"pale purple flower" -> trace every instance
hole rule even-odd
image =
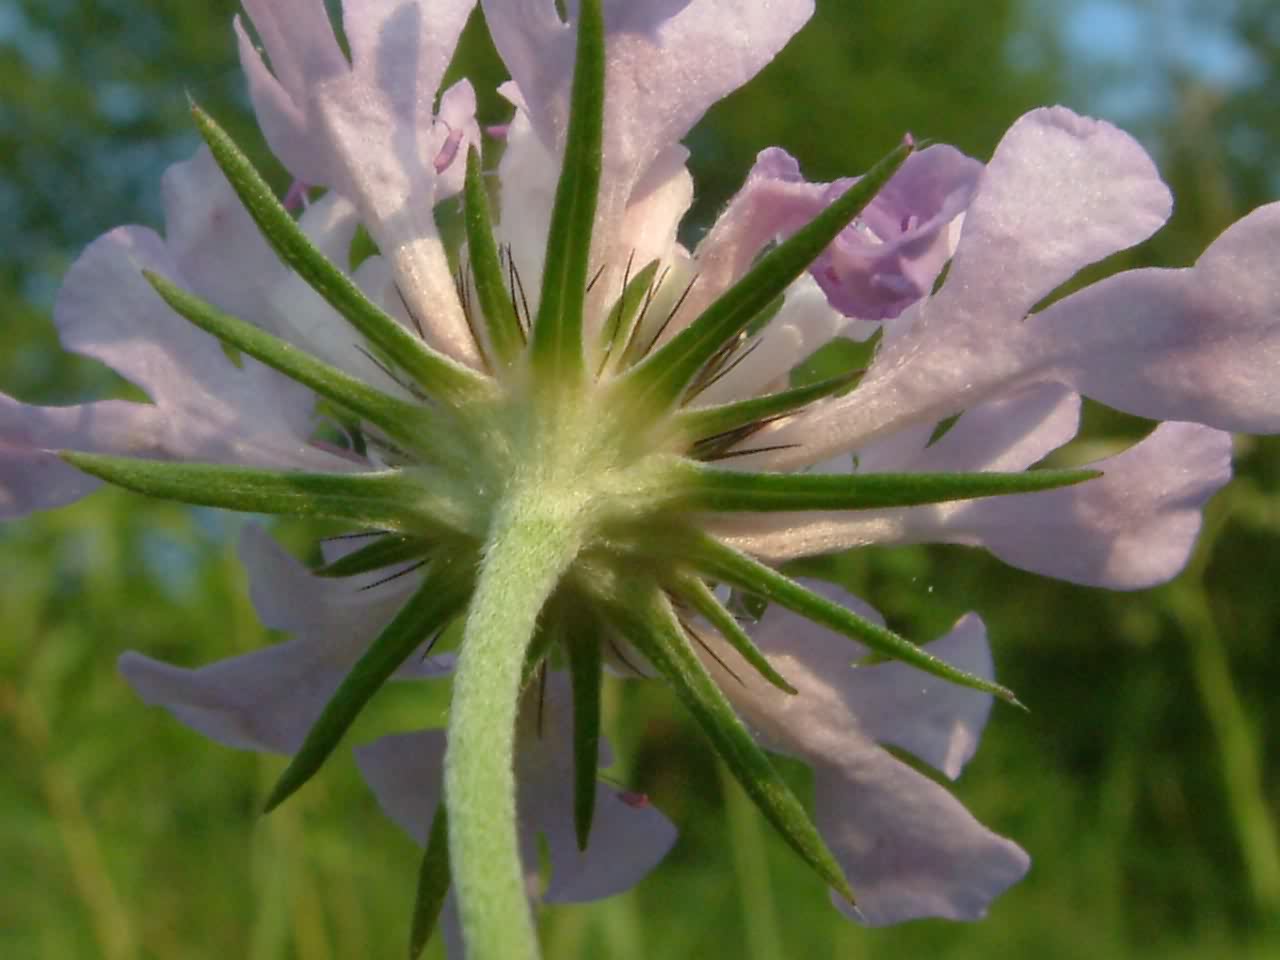
[[[770,563],[870,544],[941,542],[983,546],[1014,566],[1081,583],[1131,590],[1168,580],[1186,563],[1206,500],[1230,478],[1229,430],[1280,431],[1280,277],[1271,265],[1280,242],[1280,204],[1261,208],[1225,232],[1192,269],[1128,271],[1034,310],[1081,269],[1150,236],[1169,217],[1170,196],[1140,145],[1112,126],[1054,107],[1017,120],[986,167],[946,146],[920,150],[789,290],[769,326],[735,344],[688,410],[782,390],[793,368],[834,336],[883,337],[858,387],[772,421],[715,451],[742,470],[803,471],[820,464],[848,473],[1024,472],[1075,437],[1081,395],[1164,423],[1132,447],[1098,462],[1102,478],[1046,492],[871,511],[692,513],[653,497],[653,512]],[[13,515],[70,502],[95,484],[56,456],[63,449],[341,473],[413,467],[392,444],[341,449],[320,443],[313,394],[253,359],[233,364],[216,340],[188,325],[158,298],[139,271],[147,268],[396,398],[416,399],[327,302],[275,258],[206,151],[165,175],[165,236],[128,226],[99,238],[70,269],[54,312],[64,346],[103,361],[146,391],[154,403],[38,408],[0,397],[0,514]],[[377,304],[445,356],[479,370],[484,349],[432,212],[462,189],[467,149],[481,141],[468,82],[439,89],[472,0],[347,0],[343,21],[352,59],[341,52],[319,0],[244,0],[267,58],[235,23],[253,104],[268,144],[298,182],[326,189],[299,217],[308,237]],[[606,386],[623,376],[622,356],[598,345],[627,279],[656,263],[635,337],[643,352],[672,342],[769,247],[786,239],[834,200],[846,184],[809,184],[782,150],[765,150],[738,195],[692,253],[675,239],[694,192],[680,141],[709,106],[753,76],[811,15],[808,0],[609,0],[602,175],[590,253],[598,274],[585,304],[589,365]],[[874,925],[928,915],[971,920],[1027,869],[1025,853],[980,825],[939,786],[876,746],[899,746],[953,778],[975,750],[991,699],[899,664],[852,667],[866,651],[772,605],[754,631],[760,649],[798,692],[788,696],[743,667],[721,687],[764,744],[800,757],[815,768],[817,824],[860,897],[860,916]],[[353,664],[418,585],[418,575],[318,578],[253,530],[242,549],[263,623],[296,635],[287,643],[193,671],[126,654],[120,668],[140,694],[211,737],[237,747],[293,752]],[[489,29],[513,79],[501,90],[515,108],[499,169],[498,240],[534,314],[568,118],[575,34],[549,0],[484,0]],[[550,837],[554,872],[543,898],[575,900],[616,892],[648,870],[671,844],[671,826],[654,810],[625,803],[604,786],[588,853],[575,850],[569,787],[572,770],[557,678],[545,703],[554,722],[531,734],[523,717],[516,761],[525,845],[538,829]],[[444,734],[425,731],[361,747],[360,765],[389,814],[420,839],[439,792]],[[983,682],[993,675],[982,623],[970,614],[930,649]],[[681,454],[705,460],[673,432],[613,471],[624,478]],[[460,507],[459,538],[490,526],[484,488]],[[356,265],[348,257],[361,224],[380,251]],[[410,658],[401,678],[431,674],[440,661]],[[496,386],[518,396],[521,380],[495,372]],[[875,622],[873,611],[843,595],[839,602]],[[603,395],[584,393],[583,424]]]

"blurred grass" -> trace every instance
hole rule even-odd
[[[682,829],[669,859],[630,894],[604,903],[548,909],[543,917],[549,958],[940,958],[1267,958],[1280,956],[1280,724],[1278,636],[1280,632],[1280,440],[1241,440],[1235,483],[1212,502],[1200,547],[1186,575],[1162,589],[1121,596],[1044,581],[961,547],[866,551],[840,559],[839,576],[916,639],[931,639],[972,608],[987,620],[1000,675],[1031,707],[1030,716],[997,707],[981,750],[956,789],[977,816],[1033,853],[1033,872],[972,927],[932,921],[870,932],[843,921],[816,881],[774,837],[704,746],[668,692],[656,686],[611,680],[605,715],[621,761],[612,775],[650,796]],[[418,852],[378,811],[345,750],[302,793],[268,819],[256,813],[283,761],[221,749],[136,700],[114,673],[116,656],[131,647],[182,664],[204,663],[276,640],[256,623],[235,554],[237,522],[106,491],[68,509],[0,527],[0,947],[2,958],[336,958],[402,956]],[[114,0],[21,2],[37,29],[49,29],[63,60],[46,70],[0,33],[0,74],[12,109],[0,115],[0,163],[5,183],[36,198],[9,221],[0,274],[6,321],[0,387],[23,398],[63,401],[113,388],[101,368],[58,355],[46,325],[49,286],[73,252],[109,223],[155,216],[158,166],[189,148],[179,76],[246,129],[226,21],[233,5],[154,4],[134,19]],[[947,3],[923,3],[906,19],[897,4],[865,3],[852,27],[839,3],[819,4],[824,16],[743,95],[723,105],[693,134],[704,224],[766,142],[792,146],[815,178],[859,169],[907,126],[987,156],[1002,128],[1025,107],[1064,95],[1057,61],[1020,3],[1000,0],[980,18]],[[1152,119],[1180,200],[1173,232],[1117,262],[1188,262],[1218,229],[1263,197],[1243,187],[1259,179],[1218,145],[1202,97],[1189,97],[1186,112]],[[51,102],[77,104],[121,67],[108,49],[153,51],[127,61],[129,79],[161,107],[129,124],[40,113]],[[386,690],[356,728],[354,740],[441,721],[442,691],[431,686]],[[1107,436],[1130,436],[1140,424],[1090,411],[1089,426]],[[1031,68],[1002,61],[1012,36],[1042,45]],[[103,174],[103,190],[74,191],[90,162]],[[311,532],[289,524],[283,538],[305,552]],[[782,762],[803,796],[807,772]],[[794,103],[824,105],[824,124]],[[134,152],[151,141],[164,143],[161,157]],[[469,56],[492,65],[478,36]]]

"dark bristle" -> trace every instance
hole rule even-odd
[[[648,355],[655,347],[663,334],[686,301],[698,279],[696,274],[690,281],[653,336],[644,351],[644,355]]]
[[[799,448],[801,444],[790,443],[792,444],[780,444],[733,451],[728,451],[704,458],[706,462],[710,462],[747,456],[760,453]]]
[[[396,375],[390,367],[379,359],[363,346],[356,344],[355,349],[362,354],[391,379],[417,399],[425,402],[430,398],[415,386],[406,382]]]
[[[538,693],[537,716],[537,735],[540,740],[543,736],[544,716],[544,710],[546,693],[547,675],[547,670],[545,661],[539,669]]]
[[[629,255],[625,267],[617,306],[610,324],[610,330],[596,375],[597,379],[603,374],[613,350],[619,331],[626,305],[626,291],[629,284],[635,253],[634,248]],[[596,278],[592,279],[593,284]],[[590,284],[587,289],[590,290]]]
[[[460,267],[456,283],[465,321],[485,373],[492,374],[493,370],[485,345],[476,326],[472,307],[471,288],[471,271],[467,265]]]
[[[677,621],[684,630],[687,636],[696,643],[710,656],[735,680],[741,685],[745,686],[744,682],[738,674],[730,668],[718,654],[701,639],[685,621],[677,616]]]
[[[423,326],[415,313],[410,307],[400,287],[398,281],[394,285],[399,299],[407,314],[410,318],[420,338],[425,342],[426,338]]]
[[[329,536],[321,538],[321,542],[330,542],[348,540],[362,539],[389,535],[391,531],[381,530],[370,531]]]
[[[605,268],[605,264],[601,264],[600,266],[592,276],[585,288],[585,293],[590,293],[604,272]]]
[[[515,264],[514,258],[508,253],[509,268],[509,282],[512,293],[513,303],[513,309],[516,305],[515,298],[518,292],[519,302],[519,309],[517,309],[517,317],[526,341],[532,325],[532,317],[520,273]]]
[[[633,664],[628,660],[612,637],[606,635],[606,641],[613,653],[621,663],[639,678],[643,678],[647,676]]]
[[[404,569],[389,575],[372,583],[360,588],[361,591],[366,591],[395,580],[419,569],[427,563],[426,559],[417,561]]]
[[[762,345],[762,341],[757,339],[730,362],[726,363],[718,370],[704,383],[699,384],[687,394],[685,402],[693,399],[721,380],[735,369]]]

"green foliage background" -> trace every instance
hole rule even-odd
[[[1034,856],[1032,873],[975,926],[928,922],[871,932],[842,921],[816,882],[770,834],[663,689],[624,682],[609,687],[608,726],[622,759],[614,774],[651,797],[682,829],[671,857],[631,894],[605,903],[545,911],[548,957],[965,958],[1275,957],[1280,954],[1280,722],[1277,624],[1280,620],[1280,442],[1241,439],[1236,482],[1213,502],[1192,568],[1170,586],[1126,596],[1046,582],[963,548],[868,550],[839,560],[840,575],[913,637],[930,639],[971,608],[987,619],[1001,676],[1032,708],[1029,717],[999,708],[957,792],[985,822],[1020,841]],[[264,820],[256,812],[282,760],[222,750],[134,699],[114,672],[114,659],[127,648],[192,665],[274,641],[256,622],[234,552],[238,521],[104,491],[72,508],[0,527],[0,957],[333,959],[402,956],[418,851],[385,821],[344,754],[286,807]],[[690,137],[700,192],[692,235],[724,204],[761,146],[786,145],[815,180],[860,171],[908,129],[987,158],[1007,124],[1028,107],[1057,100],[1086,111],[1141,82],[1160,94],[1123,118],[1157,156],[1179,199],[1174,222],[1158,239],[1105,265],[1187,264],[1224,225],[1280,192],[1275,165],[1280,129],[1273,105],[1280,76],[1280,10],[1269,0],[1110,3],[1158,19],[1176,8],[1185,22],[1228,38],[1252,66],[1240,83],[1215,87],[1183,62],[1147,49],[1107,65],[1079,60],[1058,29],[1081,4],[989,0],[984,4],[819,0],[819,16],[753,84],[715,109]],[[185,113],[188,90],[246,142],[257,144],[234,57],[228,0],[12,0],[0,15],[0,389],[27,401],[70,402],[129,390],[101,366],[59,353],[47,316],[60,274],[89,239],[118,222],[159,223],[158,173],[197,143]],[[358,726],[358,737],[442,722],[442,690],[388,689]],[[499,68],[477,23],[458,66],[494,81]],[[1091,410],[1088,421],[1101,446],[1144,429],[1140,422]],[[279,534],[305,553],[316,532],[284,524]],[[788,764],[800,790],[806,773]]]

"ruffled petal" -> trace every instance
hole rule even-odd
[[[752,673],[724,683],[725,692],[768,747],[802,758],[815,769],[815,822],[845,872],[858,899],[858,911],[845,911],[873,926],[929,916],[974,920],[985,913],[988,903],[1023,875],[1030,861],[1019,847],[984,828],[946,791],[873,743],[877,736],[908,749],[954,776],[973,753],[990,705],[990,696],[941,682],[900,664],[856,668],[847,642],[790,613],[770,607],[755,634],[771,662],[798,690],[796,696],[783,693]],[[992,675],[982,622],[970,615],[928,650],[960,667]],[[841,593],[828,586],[823,591],[835,600]]]
[[[52,451],[67,449],[92,452],[152,454],[164,429],[155,406],[111,401],[64,407],[42,407],[22,404],[0,393],[0,519],[13,519],[33,511],[59,507],[71,503],[99,487],[100,481],[70,466]]]
[[[540,705],[526,699],[518,730],[516,763],[523,856],[530,867],[530,890],[536,894],[537,835],[546,837],[551,867],[551,880],[541,898],[549,902],[579,902],[611,896],[631,887],[663,858],[675,840],[675,829],[666,818],[644,799],[601,784],[597,786],[596,813],[588,849],[578,850],[573,817],[573,767],[569,685],[563,673],[550,673]],[[421,844],[441,794],[445,735],[441,730],[385,737],[356,749],[357,763],[386,813]],[[608,746],[602,742],[603,761],[608,759]]]
[[[593,241],[593,260],[617,272],[625,261],[630,244],[622,229],[624,213],[653,164],[685,135],[710,106],[754,76],[813,14],[811,0],[793,0],[765,5],[749,0],[668,0],[656,3],[606,3],[606,104],[602,176]],[[493,39],[517,86],[534,131],[551,154],[559,157],[567,125],[569,88],[574,61],[574,36],[570,25],[561,21],[552,0],[486,0],[482,4]]]
[[[948,146],[932,146],[912,155],[854,223],[845,229],[809,269],[833,306],[845,316],[877,321],[895,317],[928,293],[954,248],[952,226],[964,212],[976,190],[983,165]],[[765,245],[804,226],[856,181],[848,179],[829,184],[805,182],[796,159],[775,146],[760,153],[743,186],[700,245],[696,254],[700,269],[699,286],[685,316],[689,320],[746,271]]]
[[[1073,392],[1057,384],[1041,384],[980,405],[964,413],[936,443],[927,444],[935,425],[927,422],[888,435],[857,451],[858,472],[1015,472],[1025,469],[1070,440],[1078,429],[1080,400]],[[715,519],[709,528],[735,546],[774,562],[865,545],[930,541],[930,535],[945,541],[942,531],[955,504],[904,509],[852,511],[823,511],[727,516]],[[843,470],[851,469],[853,458],[845,459]]]
[[[1042,380],[1073,380],[1055,367],[1062,338],[1070,337],[1076,357],[1093,349],[1073,331],[1051,336],[1044,323],[1025,319],[1032,307],[1082,268],[1146,238],[1166,220],[1170,197],[1148,156],[1136,142],[1108,124],[1079,117],[1061,107],[1034,111],[1015,123],[1000,144],[965,215],[963,229],[946,282],[936,295],[912,308],[908,334],[885,344],[857,391],[815,407],[769,435],[771,443],[799,444],[771,461],[778,468],[822,461],[839,450],[855,448],[911,423],[939,420],[1006,390]]]
[[[175,667],[131,651],[122,655],[118,665],[123,676],[145,702],[167,708],[178,720],[218,742],[238,748],[287,753],[296,752],[317,717],[360,655],[403,603],[408,586],[395,581],[375,590],[361,591],[357,585],[313,576],[259,528],[247,527],[241,545],[241,558],[249,572],[252,598],[265,625],[302,634],[294,639],[196,669]]]
[[[29,410],[22,417],[28,435],[24,446],[50,450],[72,441],[96,452],[284,467],[345,470],[351,465],[308,444],[312,398],[310,392],[248,357],[237,367],[216,340],[177,316],[158,296],[141,273],[149,269],[185,287],[185,280],[162,240],[152,231],[134,226],[112,230],[89,246],[68,272],[55,304],[54,315],[65,348],[101,361],[148,392],[154,406],[128,415],[121,407],[95,404],[42,415]],[[42,423],[53,430],[47,437],[36,433]]]
[[[384,256],[393,266],[405,304],[435,345],[464,361],[479,361],[432,214],[435,204],[461,188],[461,160],[469,143],[479,143],[472,88],[464,81],[443,94],[439,117],[432,112],[437,89],[475,0],[378,0],[345,4],[343,21],[353,57],[349,68],[337,47],[325,13],[316,0],[292,0],[288,5],[251,0],[245,6],[270,55],[274,77],[240,29],[242,61],[262,128],[272,148],[299,180],[330,187],[353,201]],[[306,31],[288,30],[289,13],[307,20]]]
[[[1028,336],[1044,339],[1043,352],[1082,393],[1122,410],[1153,419],[1188,420],[1231,431],[1275,433],[1280,426],[1280,290],[1273,255],[1280,246],[1280,203],[1257,209],[1225,231],[1189,270],[1143,269],[1115,275],[1060,301],[1029,320]]]
[[[879,749],[849,744],[834,762],[815,764],[815,822],[843,869],[857,897],[856,911],[833,896],[833,902],[849,915],[875,927],[918,918],[939,917],[954,920],[975,920],[985,916],[990,903],[1025,875],[1031,860],[1017,844],[986,829],[944,788]]]

